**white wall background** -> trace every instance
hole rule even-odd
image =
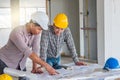
[[[29,8],[34,7],[32,8],[37,7],[39,7],[37,8],[42,7],[42,8],[46,7],[45,3],[47,3],[45,1],[47,0],[19,0],[20,1],[20,3],[20,7],[28,7]],[[0,26],[0,47],[4,46],[7,42],[9,37],[9,32],[10,34],[11,30],[10,28],[4,28]],[[0,8],[2,9],[6,8],[10,8],[11,6],[10,5],[10,1],[13,1],[13,4],[17,5],[18,4],[19,4],[17,1],[18,1],[18,0],[14,1],[15,0],[0,0]],[[17,6],[14,6],[12,5],[13,8]],[[16,22],[13,22],[14,25]],[[20,10],[18,9],[17,9],[15,10]],[[1,14],[2,15],[5,13]],[[13,14],[13,16],[12,19],[14,16]],[[9,25],[11,25],[10,23]],[[14,12],[13,11],[13,13],[14,13]],[[5,17],[4,16],[4,18],[5,18]],[[15,18],[16,18],[16,17],[15,16]],[[16,21],[17,21],[17,20],[16,19]],[[18,21],[19,23],[19,20]],[[0,23],[1,23],[1,22],[0,21]]]
[[[0,0],[0,7],[10,7],[10,0]]]
[[[20,7],[42,7],[46,5],[42,3],[45,3],[46,0],[19,0],[20,2]],[[10,0],[0,0],[0,7],[10,7]]]
[[[104,39],[104,0],[97,0],[97,43],[98,53],[97,51],[98,55],[98,63],[102,65],[103,65],[105,58],[105,52]]]
[[[120,44],[119,46],[120,42],[120,36],[119,38],[120,30],[120,0],[105,0],[105,48],[106,50],[105,51],[106,55],[105,53],[106,58],[111,57],[112,56],[120,59]]]
[[[42,7],[46,6],[46,0],[20,0],[20,7]]]
[[[7,42],[9,37],[9,35],[11,31],[11,29],[7,28],[2,28],[4,29],[0,29],[0,47],[4,46]]]
[[[97,2],[98,12],[97,10],[98,17],[97,15],[98,21],[98,30],[97,28],[98,32],[98,63],[100,64],[104,64],[107,58],[108,59],[110,57],[114,57],[118,59],[119,61],[120,59],[120,36],[119,38],[120,30],[120,8],[118,7],[120,7],[119,3],[120,5],[120,0],[98,0]]]

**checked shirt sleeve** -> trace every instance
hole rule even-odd
[[[75,44],[74,45],[74,40],[73,40],[71,32],[69,28],[68,27],[65,31],[65,41],[67,45],[68,49],[69,50],[71,55],[72,55],[73,60],[75,63],[79,61],[76,51]]]
[[[47,54],[48,42],[48,32],[43,30],[41,35],[40,48],[40,58],[45,61],[46,61]]]

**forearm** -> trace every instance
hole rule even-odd
[[[33,69],[37,68],[37,63],[36,63],[33,61],[32,60],[33,65]]]
[[[79,62],[78,56],[74,57],[73,58],[74,63]]]
[[[46,69],[49,73],[49,74],[53,75],[58,74],[54,68],[53,68],[41,59],[36,55],[38,54],[32,53],[31,53],[29,57],[31,59],[33,59],[31,60],[40,65],[41,65],[46,68]]]
[[[34,53],[31,53],[30,57],[29,55],[30,60],[31,58],[34,63],[33,64],[36,65],[35,63],[36,63],[45,67],[48,65],[47,63],[42,60],[42,59],[37,56],[38,55]]]

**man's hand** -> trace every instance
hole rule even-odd
[[[88,65],[86,63],[82,62],[79,61],[79,62],[74,63],[79,66],[84,65]]]

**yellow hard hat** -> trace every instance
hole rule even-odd
[[[7,74],[4,74],[0,75],[0,80],[13,80],[11,76]]]
[[[68,20],[67,16],[63,13],[59,13],[59,15],[58,13],[54,19],[54,21],[53,21],[56,27],[63,28],[64,29],[68,27]]]

